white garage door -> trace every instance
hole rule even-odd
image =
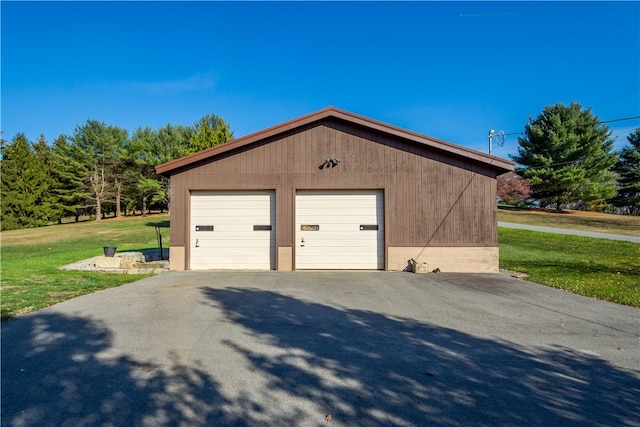
[[[191,270],[212,269],[275,269],[275,196],[273,192],[206,192],[191,192],[190,238],[190,266]]]
[[[369,191],[350,190],[346,191],[297,191],[296,198],[296,269],[384,269],[384,207],[382,191]]]

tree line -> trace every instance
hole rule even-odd
[[[170,197],[169,180],[155,173],[155,166],[234,139],[229,124],[213,113],[203,117],[191,126],[167,125],[158,129],[139,127],[130,134],[127,130],[92,119],[76,127],[70,136],[62,135],[49,143],[43,135],[36,141],[29,141],[23,133],[19,133],[9,141],[2,139],[0,147],[2,230],[41,226],[72,217],[77,221],[86,215],[100,220],[108,213],[117,217],[138,212],[145,214],[151,209],[166,211],[170,210]]]
[[[90,216],[99,221],[108,213],[117,217],[138,212],[146,213],[151,209],[167,211],[171,208],[169,180],[155,174],[155,166],[234,139],[229,124],[212,113],[203,117],[191,126],[138,127],[130,135],[127,130],[91,119],[76,127],[71,136],[62,135],[50,143],[42,136],[33,143],[20,132],[10,142],[2,139],[0,147],[2,230],[32,227],[58,222],[65,218]],[[607,125],[578,103],[549,105],[535,118],[530,117],[519,143],[518,154],[510,156],[517,164],[515,172],[498,178],[498,198],[507,203],[547,207],[604,210],[640,216],[640,127],[627,137],[629,144],[619,152],[613,152],[614,140]]]
[[[633,215],[640,215],[640,127],[627,136],[628,144],[619,152],[613,151],[615,141],[608,126],[592,113],[591,108],[583,109],[579,102],[568,105],[558,104],[547,106],[535,119],[530,117],[522,137],[518,138],[518,154],[509,157],[517,163],[516,172],[501,176],[498,180],[498,197],[507,203],[543,207],[550,207],[560,210],[567,208],[603,211]]]

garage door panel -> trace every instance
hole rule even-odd
[[[268,256],[270,252],[270,248],[268,247],[263,248],[258,246],[251,246],[251,242],[243,244],[239,243],[236,241],[232,241],[220,242],[223,249],[219,249],[216,247],[211,245],[207,246],[207,242],[202,242],[201,240],[198,247],[193,248],[192,253],[193,257],[197,256],[201,258],[208,257],[214,259],[224,257],[233,251],[236,254],[246,254],[248,257],[256,254]],[[249,260],[243,260],[243,262],[252,262]],[[254,242],[253,243],[261,244],[264,242]]]
[[[363,268],[359,266],[354,266],[353,260],[349,260],[333,262],[329,267],[325,263],[321,261],[317,262],[311,261],[307,263],[304,269],[307,270],[352,270],[373,269],[377,268]],[[384,263],[384,258],[379,258],[377,263]]]
[[[347,219],[343,216],[340,216],[336,214],[328,213],[322,217],[322,222],[325,226],[334,224],[355,225],[357,230],[358,224],[379,224],[381,216],[371,215],[363,215]],[[298,215],[298,222],[302,224],[306,224],[306,221],[318,220],[316,210],[308,214],[304,214]]]
[[[368,242],[360,242],[351,244],[347,247],[330,244],[320,241],[312,241],[306,240],[305,246],[300,246],[301,251],[306,249],[307,253],[311,254],[316,257],[323,256],[325,251],[331,250],[333,255],[339,252],[350,253],[354,253],[359,250],[364,253],[371,253],[371,246],[378,243],[374,241]]]
[[[273,192],[217,192],[193,192],[191,196],[191,205],[190,268],[195,270],[200,269],[275,269],[275,196]],[[196,231],[196,226],[213,226],[213,229]],[[253,230],[255,226],[269,226],[272,230]]]
[[[238,234],[249,235],[252,233],[268,235],[270,230],[254,230],[254,225],[263,226],[269,226],[269,222],[258,224],[249,224],[251,225],[243,224],[222,224],[222,220],[215,222],[210,221],[210,224],[205,225],[213,225],[214,229],[211,231],[201,231],[193,230],[194,234],[203,237],[217,238],[223,233],[234,233]],[[199,225],[201,226],[206,224],[196,224],[193,228]]]
[[[320,229],[316,231],[309,231],[301,230],[299,226],[297,232],[305,233],[305,235],[316,233],[319,233],[323,235],[327,235],[331,234],[339,236],[345,233],[356,235],[361,238],[365,238],[365,233],[374,234],[375,236],[375,230],[360,230],[361,225],[369,226],[373,225],[377,225],[375,221],[369,221],[362,224],[302,224],[305,225],[319,225]]]
[[[224,249],[224,253],[211,255],[203,252],[193,251],[191,258],[192,262],[196,264],[205,264],[215,262],[227,262],[234,266],[230,268],[239,269],[250,268],[246,266],[254,265],[256,264],[246,261],[250,258],[263,258],[269,256],[269,251],[249,251],[242,247],[237,246],[235,247],[227,247]],[[225,265],[213,265],[203,269],[225,269]]]
[[[360,198],[344,200],[339,200],[335,198],[341,196],[333,196],[333,199],[317,200],[311,200],[305,203],[305,204],[301,209],[302,211],[330,207],[339,207],[343,210],[350,210],[356,213],[361,212],[362,207],[373,209],[373,213],[377,207],[377,204],[375,200]]]
[[[242,235],[237,235],[237,237],[225,237],[218,239],[214,239],[196,238],[197,242],[194,241],[195,250],[201,247],[213,247],[214,245],[225,248],[231,248],[236,247],[245,248],[248,252],[252,247],[259,246],[263,246],[267,247],[270,242],[263,239],[247,239]]]
[[[370,247],[377,244],[377,236],[363,236],[365,237],[356,236],[350,239],[349,236],[344,233],[325,233],[325,235],[312,235],[310,236],[306,233],[301,233],[301,238],[304,238],[304,242],[299,243],[306,243],[305,247],[355,247]],[[349,242],[345,242],[345,240],[350,240]]]
[[[322,260],[323,258],[321,250],[330,250],[333,256],[340,257],[347,256],[348,260],[340,259],[332,260],[335,262],[350,262],[357,258],[359,262],[364,262],[373,260],[376,261],[380,258],[376,256],[373,257],[369,256],[370,252],[367,247],[354,248],[352,247],[347,248],[335,246],[318,246],[318,249],[310,259],[304,261],[307,262],[319,262],[316,260]]]
[[[384,208],[382,191],[354,190],[345,191],[299,191],[296,196],[296,269],[384,269]],[[362,225],[373,229],[361,229]]]
[[[198,202],[204,204],[215,205],[220,201],[224,202],[239,203],[245,203],[260,200],[264,200],[265,193],[261,191],[251,192],[247,192],[243,190],[237,191],[225,191],[223,192],[215,190],[213,191],[195,191],[191,194],[199,197]],[[242,196],[242,200],[237,199],[238,195]],[[214,199],[206,198],[213,195]]]
[[[192,218],[196,223],[193,225],[198,225],[202,222],[208,222],[214,225],[226,224],[226,226],[232,225],[235,226],[242,225],[247,226],[251,226],[255,224],[270,224],[270,217],[261,217],[256,215],[252,215],[248,210],[242,210],[241,208],[243,217],[238,217],[234,219],[234,224],[229,224],[224,221],[228,221],[228,216],[222,215],[214,215],[198,217],[193,216]]]
[[[234,207],[243,209],[246,218],[261,218],[266,214],[261,209],[257,209],[251,205],[238,204]],[[233,201],[226,201],[220,200],[217,204],[213,205],[209,204],[203,204],[197,207],[202,207],[205,211],[211,209],[216,209],[220,203],[225,204],[233,204]],[[220,218],[226,218],[224,212],[219,212],[215,214]],[[264,200],[257,200],[253,203],[260,203],[264,202]],[[208,218],[212,215],[203,215]]]

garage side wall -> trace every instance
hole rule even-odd
[[[449,265],[458,265],[457,271],[497,271],[496,191],[495,172],[486,165],[440,152],[435,149],[334,119],[328,119],[241,149],[171,176],[171,241],[172,269],[189,269],[189,211],[190,191],[199,190],[274,190],[276,197],[276,248],[278,269],[295,268],[295,195],[298,190],[323,189],[380,189],[384,191],[386,269],[401,269],[406,266],[407,254],[425,255],[438,253],[437,248],[445,248]],[[336,167],[319,168],[329,156],[341,160]],[[470,261],[476,257],[483,268],[474,267]]]

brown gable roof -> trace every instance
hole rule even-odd
[[[155,168],[158,174],[169,176],[176,171],[191,165],[230,151],[305,125],[330,117],[339,119],[411,141],[420,144],[424,144],[439,150],[489,165],[501,172],[513,171],[516,164],[510,161],[474,150],[381,122],[330,106],[323,109],[242,137],[160,165]]]

